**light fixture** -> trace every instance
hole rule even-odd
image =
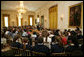
[[[20,6],[21,7],[17,8],[18,16],[22,18],[22,16],[25,12],[26,14],[26,10],[27,11],[24,7],[23,1],[20,1]]]

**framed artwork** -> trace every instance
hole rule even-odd
[[[69,7],[69,27],[81,27],[82,14],[82,3],[78,3],[80,4],[76,4]]]

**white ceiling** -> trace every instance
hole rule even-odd
[[[24,2],[24,7],[28,9],[30,11],[34,11],[43,6],[49,3],[49,1],[24,1],[23,4]],[[16,7],[17,9],[20,5],[20,1],[1,1],[1,10],[16,10]]]

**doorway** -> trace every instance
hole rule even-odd
[[[44,16],[41,16],[41,24],[44,28]]]
[[[57,18],[58,14],[57,13],[58,6],[56,5],[49,8],[49,28],[52,29],[57,29]]]

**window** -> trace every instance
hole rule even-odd
[[[39,22],[39,18],[37,18],[37,22]]]
[[[6,27],[8,27],[8,17],[5,16],[4,18],[5,26]]]
[[[32,17],[30,17],[30,24],[32,27]]]
[[[33,15],[29,15],[28,18],[28,25],[32,25],[30,26],[34,25],[34,16]]]

